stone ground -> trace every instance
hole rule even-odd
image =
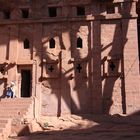
[[[57,118],[53,117],[45,119],[42,118],[42,123],[41,121],[38,125],[34,123],[34,126],[32,126],[32,131],[34,128],[34,131],[30,134],[28,133],[23,136],[9,138],[8,140],[140,140],[140,116],[129,116],[129,117],[117,115],[111,116],[79,116],[74,115],[70,116]],[[47,122],[46,126],[47,125],[48,125],[46,128],[42,126]]]

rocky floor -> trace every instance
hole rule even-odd
[[[107,117],[105,116],[77,116],[73,115],[68,117],[52,118],[48,118],[44,120],[42,118],[42,122],[39,122],[38,126],[35,124],[36,129],[34,128],[35,131],[30,134],[24,135],[26,136],[12,137],[8,139],[11,140],[140,140],[140,118],[139,116],[133,117],[123,117],[118,115],[114,116]],[[44,125],[47,120],[48,125],[46,128],[42,126],[44,122]],[[39,131],[39,126],[41,126],[41,128]]]

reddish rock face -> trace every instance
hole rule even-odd
[[[0,1],[3,5],[0,12],[0,85],[1,97],[5,92],[6,85],[12,81],[16,82],[18,93],[17,97],[35,97],[35,109],[34,109],[36,116],[43,116],[50,115],[57,116],[69,114],[100,114],[98,113],[114,114],[118,113],[129,114],[140,109],[139,72],[138,46],[137,29],[136,1],[112,1],[103,2],[86,0],[76,1],[48,0],[32,1],[34,0],[24,0],[17,3],[13,0],[11,1]]]

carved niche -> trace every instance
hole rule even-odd
[[[43,78],[51,79],[55,78],[59,78],[60,73],[60,69],[59,60],[58,59],[56,60],[48,60],[50,61],[44,60],[43,67]]]
[[[82,78],[87,78],[88,76],[88,61],[85,59],[77,59],[79,60],[70,59],[69,63],[72,63],[73,65],[73,70],[74,68],[73,72],[70,77],[71,81],[73,78],[81,77]]]
[[[105,77],[120,77],[121,76],[123,72],[122,71],[122,61],[120,57],[118,56],[114,56],[112,57],[104,57],[104,59],[102,59],[102,76]]]

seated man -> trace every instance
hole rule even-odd
[[[13,98],[13,92],[11,88],[12,87],[8,87],[6,91],[6,97],[9,98]]]

